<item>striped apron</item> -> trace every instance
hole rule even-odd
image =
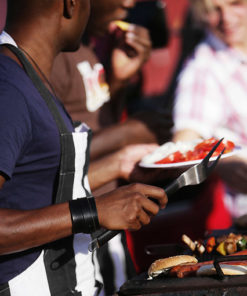
[[[45,247],[36,261],[23,272],[0,287],[0,296],[67,296],[71,295],[84,296],[98,295],[102,282],[95,254],[88,251],[88,245],[92,237],[87,234],[77,234],[72,236],[59,240],[50,244]],[[31,79],[45,101],[57,125],[60,135],[61,157],[57,192],[54,203],[62,203],[72,199],[87,197],[91,195],[87,176],[89,159],[89,144],[91,137],[91,132],[85,124],[82,125],[73,132],[69,132],[62,118],[50,93],[34,70],[29,62],[19,49],[10,45],[5,45],[13,52],[14,52],[22,63],[26,72]]]

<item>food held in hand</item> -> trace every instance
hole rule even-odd
[[[129,23],[123,21],[117,20],[119,21],[114,21],[115,25],[123,31],[128,31],[128,29],[130,25]]]
[[[187,264],[195,264],[198,262],[196,258],[194,256],[186,255],[177,255],[179,256],[174,256],[156,260],[151,265],[148,270],[149,279],[151,279],[163,273],[164,274],[168,273],[170,269],[176,266]]]

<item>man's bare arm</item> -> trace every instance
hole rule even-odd
[[[72,234],[71,228],[72,226],[68,203],[63,203],[35,210],[26,210],[0,209],[0,254],[5,254],[20,251],[41,245],[67,236]],[[5,178],[0,175],[0,188],[4,187]]]
[[[72,227],[71,216],[68,203],[63,203],[41,208],[43,209],[26,210],[0,209],[0,255],[18,252],[54,241],[72,234]],[[139,229],[141,226],[150,222],[150,218],[158,212],[161,207],[165,207],[167,201],[167,197],[164,191],[159,188],[142,184],[134,184],[122,187],[116,190],[96,198],[96,204],[100,226],[111,229]],[[0,188],[4,186],[5,180],[3,176],[0,176]],[[160,207],[149,199],[146,197],[151,197],[158,200]]]

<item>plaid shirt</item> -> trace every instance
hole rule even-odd
[[[229,48],[213,35],[209,34],[206,39],[197,46],[194,53],[186,63],[184,68],[179,77],[174,109],[174,118],[175,124],[174,131],[180,130],[187,128],[195,130],[205,138],[213,136],[220,137],[224,136],[241,145],[247,146],[247,57]]]
[[[229,48],[212,34],[208,34],[205,40],[198,45],[195,50],[193,55],[188,59],[178,79],[178,87],[176,91],[174,110],[174,122],[175,120],[174,132],[185,129],[191,129],[197,132],[205,138],[213,136],[220,138],[224,137],[243,147],[247,148],[247,57],[235,50]],[[233,216],[238,216],[247,213],[247,195],[237,193],[227,189],[226,191],[225,202]],[[241,157],[247,158],[246,148],[242,150]]]

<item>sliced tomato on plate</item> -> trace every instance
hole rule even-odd
[[[218,141],[219,140],[213,137],[208,139],[204,140],[195,146],[193,150],[189,150],[184,153],[179,152],[181,151],[177,151],[175,152],[170,154],[164,158],[154,163],[159,164],[165,164],[188,161],[197,160],[203,159],[214,146]],[[220,144],[215,151],[212,156],[218,156],[224,148],[226,148],[225,149],[224,153],[228,153],[232,151],[234,149],[235,145],[232,141],[224,140],[220,143]]]
[[[225,153],[227,153],[233,151],[234,147],[235,149],[235,144],[231,141],[225,141],[227,142],[223,144],[225,144]]]
[[[179,151],[177,151],[175,152],[170,154],[166,157],[161,160],[156,162],[156,164],[173,163],[185,161],[185,157],[184,154]]]
[[[195,146],[194,150],[197,151],[205,151],[209,152],[213,147],[216,143],[217,145],[218,140],[214,138],[210,138],[210,139],[205,140]],[[222,150],[225,146],[223,142],[222,141],[215,151],[216,152],[221,152]]]

